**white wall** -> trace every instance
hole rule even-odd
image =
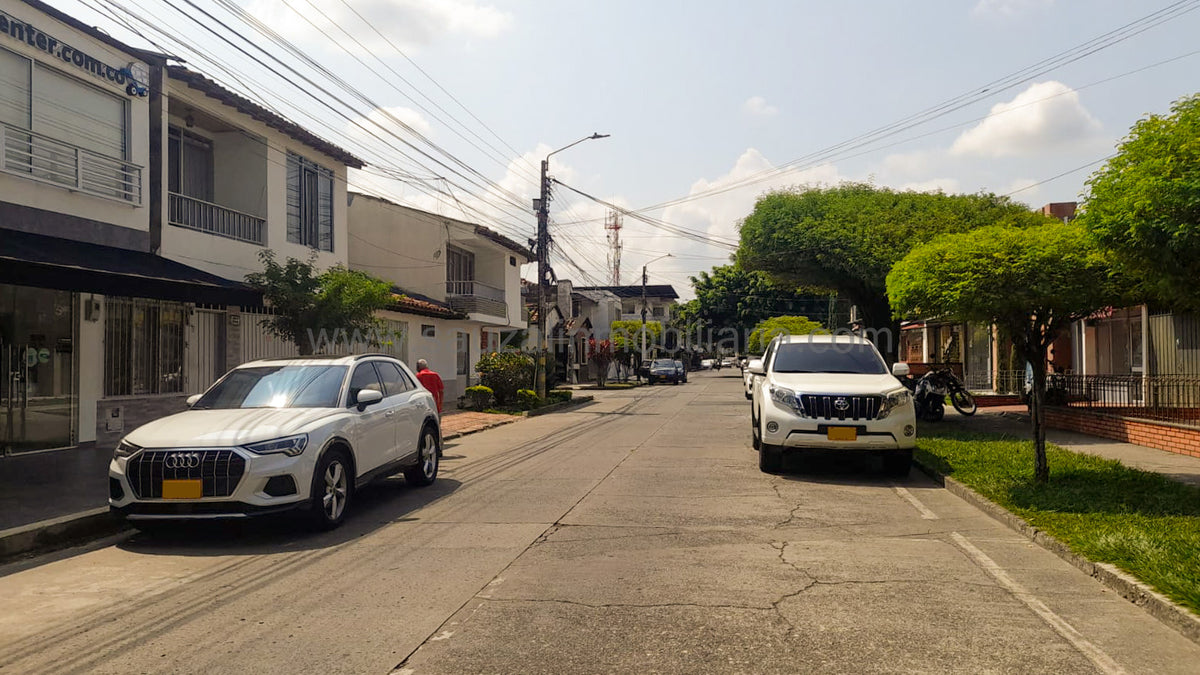
[[[142,205],[73,192],[64,187],[42,183],[0,172],[0,201],[61,213],[141,231],[149,231],[149,175],[142,170]],[[128,96],[124,87],[97,76],[3,33],[0,37],[0,47],[32,59],[40,66],[47,67],[81,82],[112,93],[127,102],[128,117],[127,140],[127,161],[142,167],[148,166],[149,156],[149,112],[148,97]],[[16,0],[0,0],[0,10],[10,17],[32,24],[37,30],[114,68],[121,68],[136,60],[133,56],[119,51],[41,13],[24,3]],[[70,143],[71,139],[58,139]]]
[[[78,406],[78,442],[96,441],[97,414],[97,403],[103,396],[104,368],[104,296],[81,293],[79,302],[78,331],[75,359],[78,376],[77,400]],[[89,321],[85,319],[86,303],[93,300],[99,304],[99,311],[94,315],[97,320]]]
[[[352,269],[357,269],[388,280],[410,292],[420,294],[442,302],[446,296],[446,226],[440,216],[400,206],[368,195],[354,194],[348,210],[349,264]]]

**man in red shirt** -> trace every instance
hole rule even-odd
[[[417,362],[417,369],[416,376],[421,385],[433,394],[439,415],[442,415],[443,405],[444,384],[440,376],[429,368],[427,360],[420,358]]]

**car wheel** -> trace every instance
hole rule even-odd
[[[404,471],[406,482],[417,487],[424,487],[435,483],[439,466],[439,445],[436,432],[431,427],[425,426],[422,431],[419,443],[417,464]]]
[[[906,477],[910,472],[912,461],[913,453],[911,449],[905,450],[896,450],[890,451],[883,456],[883,465],[884,471],[887,475],[895,477]]]
[[[314,475],[310,498],[313,523],[317,529],[326,530],[336,528],[343,522],[352,496],[350,464],[344,451],[337,449],[326,452],[318,461]]]
[[[760,442],[759,451],[759,467],[762,472],[772,474],[776,474],[782,472],[783,448],[780,446]]]
[[[752,422],[752,446],[756,451],[760,449],[761,445],[761,432],[757,423]]]
[[[649,377],[648,380],[649,385],[653,385],[656,384],[656,380],[657,381],[655,377]]]

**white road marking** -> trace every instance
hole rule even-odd
[[[920,512],[922,518],[929,520],[938,519],[939,517],[921,502],[905,488],[900,486],[893,486],[894,490],[904,499]]]
[[[1010,577],[997,563],[975,546],[965,536],[953,531],[950,535],[956,545],[967,554],[1002,586],[1041,618],[1096,666],[1100,671],[1109,675],[1119,675],[1125,672],[1109,655],[1085,638],[1067,622],[1048,607],[1039,599]]]

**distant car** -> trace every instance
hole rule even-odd
[[[668,381],[674,384],[678,384],[684,380],[685,373],[680,362],[670,359],[656,359],[650,362],[649,369],[648,380],[651,385],[655,384],[660,381]]]
[[[714,364],[714,359],[703,359],[700,361],[700,365],[699,369],[704,370],[709,370],[713,368]]]
[[[120,440],[109,468],[110,508],[138,527],[150,527],[160,520],[238,518],[295,509],[304,510],[318,529],[330,529],[341,524],[358,488],[370,481],[403,471],[407,484],[420,487],[433,484],[438,474],[439,419],[433,396],[419,384],[405,363],[384,355],[338,356],[256,360],[233,369],[205,392],[188,398],[188,410],[140,426]]]
[[[736,360],[732,357],[724,357],[721,361],[721,366],[724,368],[732,368],[737,366]]]

